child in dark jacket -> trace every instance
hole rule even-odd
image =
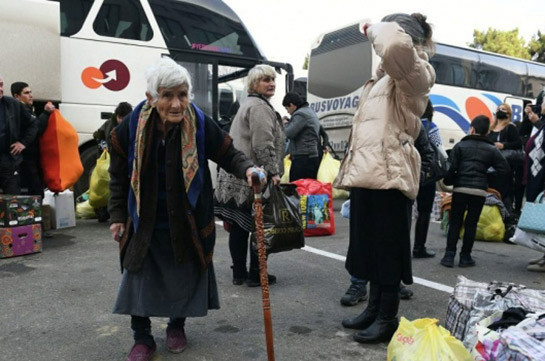
[[[476,233],[477,225],[487,194],[488,182],[487,171],[491,166],[495,169],[497,177],[504,177],[510,171],[508,163],[491,141],[487,137],[490,125],[490,119],[483,115],[473,118],[468,135],[455,145],[449,156],[451,165],[444,180],[445,185],[454,185],[449,221],[446,252],[440,263],[447,267],[453,267],[456,250],[456,246],[463,222],[465,228],[459,264],[460,268],[474,266],[476,262],[470,257]],[[467,214],[464,223],[464,214],[467,209]]]

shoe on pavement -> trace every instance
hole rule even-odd
[[[187,345],[187,340],[184,328],[167,328],[166,335],[167,336],[166,341],[167,348],[170,352],[175,353],[180,353],[186,349]]]
[[[406,300],[410,299],[413,295],[414,294],[413,291],[404,286],[400,286],[399,295],[400,295],[400,299]]]
[[[545,260],[545,256],[543,256],[537,259],[530,260],[528,263],[528,265],[532,265],[537,264]]]
[[[353,306],[357,304],[362,301],[367,300],[368,296],[367,295],[367,289],[365,284],[351,283],[351,284],[345,294],[341,297],[340,303],[345,306]]]
[[[248,287],[257,287],[261,286],[260,279],[258,275],[257,277],[251,273],[249,273],[247,278],[245,282]],[[268,284],[271,285],[275,284],[277,279],[275,275],[268,274]]]
[[[459,267],[472,267],[476,265],[475,261],[472,258],[470,254],[462,254],[462,253],[460,254]]]
[[[151,348],[150,346],[143,344],[135,344],[132,348],[126,359],[126,361],[147,361],[151,360],[151,357],[156,350],[156,345],[155,342]]]
[[[538,272],[545,272],[545,258],[543,258],[537,263],[531,264],[527,266],[527,270],[529,271]]]
[[[452,268],[454,265],[455,252],[450,251],[446,251],[444,257],[441,259],[440,264],[446,267]]]
[[[417,248],[413,249],[412,256],[413,254],[413,258],[430,258],[435,257],[436,252],[427,249],[426,247],[420,247],[422,248]]]

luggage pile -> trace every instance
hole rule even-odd
[[[475,282],[459,275],[458,281],[450,298],[447,311],[446,328],[454,336],[462,341],[474,360],[508,360],[531,361],[545,360],[545,291],[529,289],[522,285],[495,281],[488,283]]]
[[[42,219],[41,196],[28,196],[0,195],[0,258],[6,258],[41,252],[42,250],[42,227],[40,223]]]

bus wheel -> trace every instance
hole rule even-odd
[[[80,153],[80,156],[84,170],[82,175],[79,179],[74,186],[74,200],[80,195],[85,192],[89,189],[90,179],[91,174],[96,164],[97,159],[98,155],[98,149],[94,143],[93,145],[86,148]]]

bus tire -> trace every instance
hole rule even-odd
[[[98,150],[97,145],[93,143],[85,148],[80,152],[80,158],[82,162],[83,168],[83,174],[76,183],[73,188],[74,194],[74,200],[83,193],[89,189],[90,179],[91,174],[96,164],[98,156]]]

